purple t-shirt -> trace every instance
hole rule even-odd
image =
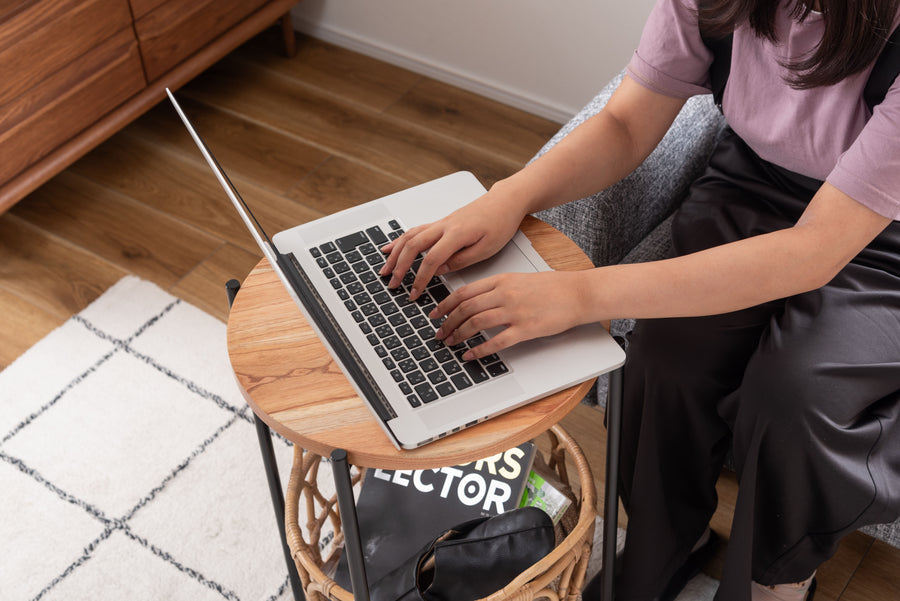
[[[734,34],[732,67],[723,98],[723,109],[729,125],[762,158],[792,171],[828,182],[857,201],[886,217],[900,221],[900,78],[892,84],[883,102],[871,113],[864,103],[863,92],[871,67],[834,85],[806,90],[794,90],[784,79],[790,73],[781,63],[801,56],[813,49],[822,37],[824,24],[821,14],[813,13],[803,22],[797,22],[789,15],[789,3],[780,2],[777,19],[777,45],[759,37],[746,24],[737,28]],[[652,90],[670,96],[684,98],[709,92],[709,71],[712,55],[701,40],[697,22],[697,0],[657,0],[643,31],[639,46],[628,66],[628,73],[633,79]],[[894,24],[900,23],[899,13]]]

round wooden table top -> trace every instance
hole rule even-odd
[[[329,456],[335,448],[346,449],[350,463],[362,467],[378,467],[386,469],[425,469],[465,463],[497,454],[533,438],[550,428],[580,402],[593,384],[588,381],[414,450],[397,450],[347,380],[287,292],[267,261],[263,259],[245,279],[233,303],[227,326],[227,343],[231,364],[248,403],[258,416],[272,428],[293,442],[322,456]],[[526,217],[521,229],[551,267],[557,270],[579,270],[593,266],[578,246],[554,228],[532,217]]]

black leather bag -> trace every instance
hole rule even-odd
[[[469,521],[447,530],[428,544],[418,553],[370,587],[370,601],[470,601],[487,596],[504,587],[522,572],[551,552],[555,545],[554,527],[550,518],[543,510],[532,507],[516,509],[497,516]]]

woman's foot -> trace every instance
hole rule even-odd
[[[752,582],[751,589],[751,597],[752,601],[812,601],[815,590],[815,573],[814,575],[802,582],[769,586],[762,585],[756,582]]]

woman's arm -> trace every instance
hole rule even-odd
[[[448,316],[438,335],[452,344],[486,328],[506,326],[498,335],[473,350],[472,356],[480,357],[530,338],[557,333],[575,325],[623,317],[650,318],[695,316],[725,313],[812,290],[825,285],[891,222],[827,183],[817,193],[795,226],[669,260],[637,264],[608,266],[579,272],[555,272],[534,276],[511,274],[487,279],[460,288],[439,304],[433,315]]]
[[[491,256],[510,240],[524,216],[539,210],[581,198],[611,185],[630,173],[651,153],[671,125],[685,101],[654,93],[626,76],[602,111],[578,127],[544,155],[510,177],[495,184],[490,191],[472,203],[440,221],[410,229],[404,236],[382,248],[389,254],[382,275],[394,274],[390,286],[397,286],[419,253],[428,251],[416,278],[410,298],[415,299],[433,275],[457,270]]]

